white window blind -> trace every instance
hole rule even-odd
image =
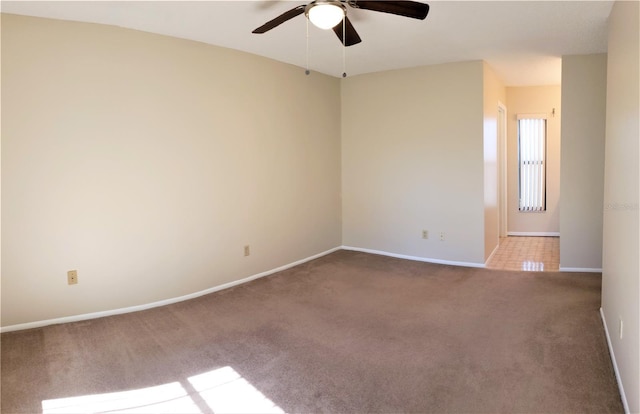
[[[546,210],[546,118],[543,116],[531,115],[518,115],[518,126],[519,176],[519,210],[527,212],[538,212]]]

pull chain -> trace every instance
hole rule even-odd
[[[305,74],[308,75],[310,74],[309,65],[309,21],[310,20],[306,19],[306,65]]]
[[[346,14],[344,14],[343,17],[343,73],[341,77],[346,78],[347,74],[346,73],[346,40],[347,42],[346,35]]]

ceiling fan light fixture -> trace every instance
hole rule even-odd
[[[341,22],[345,16],[345,10],[343,6],[335,3],[328,2],[326,3],[313,3],[306,13],[310,21],[317,27],[324,30],[331,29]]]

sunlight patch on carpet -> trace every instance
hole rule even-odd
[[[123,412],[130,413],[203,414],[203,410],[196,403],[185,387],[195,389],[194,393],[200,395],[197,399],[206,403],[209,409],[215,413],[284,413],[283,410],[266,397],[231,367],[227,366],[188,378],[189,384],[181,385],[178,381],[162,385],[120,392],[71,397],[46,400],[42,400],[42,413],[49,414],[105,413]],[[205,412],[211,412],[205,407]]]
[[[42,401],[43,414],[66,413],[104,413],[122,411],[129,413],[173,413],[200,414],[200,410],[182,386],[177,382],[167,384],[128,391],[55,399]]]
[[[214,413],[284,413],[284,411],[261,393],[244,378],[232,368],[228,366],[192,377],[188,379],[191,384],[205,401]]]

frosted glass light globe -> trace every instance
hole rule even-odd
[[[316,4],[308,10],[308,18],[313,24],[321,29],[327,30],[334,27],[343,20],[345,14],[344,9],[337,5],[333,4]]]

